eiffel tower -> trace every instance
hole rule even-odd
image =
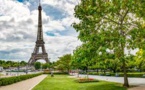
[[[46,63],[49,63],[48,54],[46,52],[44,44],[45,44],[44,39],[43,41],[43,37],[42,22],[42,16],[41,12],[42,8],[39,0],[38,13],[38,26],[37,39],[35,47],[33,52],[28,62],[28,66],[29,65],[35,64],[33,63],[40,59],[42,59],[46,61]],[[42,53],[39,51],[41,48],[42,52]]]

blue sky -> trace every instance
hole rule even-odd
[[[23,60],[28,61],[34,48],[37,34],[38,10],[37,11],[38,4],[38,0],[0,0],[0,48],[0,59],[9,60]],[[42,8],[43,8],[42,12],[43,28],[44,37],[46,50],[49,56],[51,62],[52,61],[56,61],[58,57],[59,57],[65,54],[72,53],[72,52],[75,48],[81,44],[81,43],[77,38],[78,33],[70,26],[74,22],[79,22],[79,20],[75,18],[73,14],[74,12],[74,6],[78,4],[77,0],[41,0]]]
[[[19,2],[23,2],[25,0],[18,0]]]

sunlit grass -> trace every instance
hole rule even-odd
[[[118,84],[110,82],[99,81],[99,82],[83,83],[78,83],[74,81],[76,79],[74,78],[70,78],[69,76],[65,75],[55,75],[54,77],[50,77],[50,76],[47,77],[40,83],[35,87],[34,86],[33,90],[128,90],[125,88],[121,86],[123,85],[119,84]]]

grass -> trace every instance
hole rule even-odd
[[[50,75],[47,77],[35,87],[31,90],[128,90],[120,85],[122,84],[118,84],[110,82],[99,81],[99,82],[83,83],[79,83],[75,82],[75,78],[71,78],[67,75],[55,75],[54,77],[50,77]]]

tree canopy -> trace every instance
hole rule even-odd
[[[60,59],[56,62],[56,66],[58,70],[66,71],[69,72],[71,65],[70,67],[71,58],[71,54],[66,54],[64,55],[58,58]]]
[[[38,70],[41,68],[41,63],[39,62],[35,62],[34,65],[35,69]]]
[[[81,21],[78,23],[74,23],[73,26],[79,34],[78,38],[85,44],[87,44],[87,46],[92,46],[92,47],[88,47],[89,49],[93,47],[94,49],[95,53],[93,56],[92,51],[88,52],[91,53],[91,57],[95,57],[102,54],[104,55],[108,52],[114,54],[115,58],[115,60],[119,60],[122,62],[124,73],[124,86],[129,87],[127,76],[126,65],[126,57],[130,55],[129,51],[134,49],[137,48],[144,49],[145,47],[145,20],[145,1],[143,0],[81,0],[80,4],[75,7],[75,17],[79,19]],[[88,57],[86,56],[84,55],[84,57]],[[90,59],[88,60],[92,60],[94,59]],[[108,58],[107,55],[106,58]]]

